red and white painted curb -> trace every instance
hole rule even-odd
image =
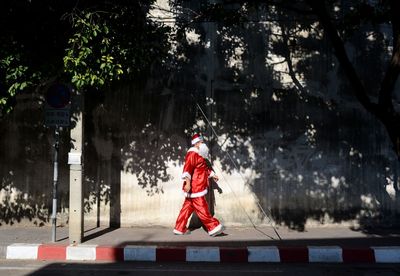
[[[250,246],[245,248],[211,247],[202,246],[194,247],[190,246],[184,247],[169,247],[149,246],[129,245],[122,247],[87,245],[69,246],[65,245],[43,244],[16,244],[7,245],[6,255],[6,259],[54,260],[89,261],[139,261],[162,262],[240,262],[245,263],[249,262],[280,263],[291,263],[295,262],[300,263],[400,263],[400,246],[353,248],[348,248],[336,246],[281,247],[271,246]]]

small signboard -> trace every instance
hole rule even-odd
[[[48,88],[46,95],[45,118],[45,125],[49,127],[66,127],[70,125],[70,101],[71,99],[70,88],[63,84],[55,83]]]
[[[45,110],[45,125],[50,127],[51,126],[65,127],[70,125],[70,110],[69,108],[57,109],[46,107]]]
[[[80,152],[69,152],[68,155],[68,164],[71,165],[81,165],[82,163],[82,153]]]

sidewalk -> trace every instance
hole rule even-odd
[[[352,230],[347,227],[317,228],[310,228],[303,232],[294,231],[284,227],[277,228],[281,241],[272,227],[247,228],[227,227],[224,235],[216,237],[209,237],[203,229],[197,229],[189,235],[177,236],[172,234],[172,229],[154,226],[111,229],[107,228],[85,227],[84,243],[77,246],[70,246],[68,238],[68,227],[57,227],[57,242],[51,243],[51,227],[30,227],[6,226],[0,228],[0,258],[15,259],[87,260],[96,260],[125,261],[129,260],[166,261],[237,261],[307,262],[346,262],[350,261],[363,262],[381,262],[400,263],[400,236],[399,231],[389,230],[376,231],[372,234]]]

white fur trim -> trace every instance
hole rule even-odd
[[[211,171],[209,178],[210,178],[216,175],[214,171]]]
[[[199,151],[196,147],[192,147],[190,148],[189,148],[188,152],[194,152],[199,153]]]
[[[190,193],[184,192],[185,197],[194,198],[196,198],[206,195],[208,191],[206,188],[205,190],[204,190],[200,192],[194,193]]]
[[[213,235],[219,232],[222,232],[223,228],[224,227],[220,224],[217,226],[212,230],[208,232],[209,235]]]
[[[203,141],[203,140],[202,136],[200,136],[196,138],[191,141],[192,145],[195,145],[197,142],[202,141]]]
[[[190,180],[191,179],[191,175],[187,172],[184,172],[182,175],[182,179],[185,179],[187,176]]]

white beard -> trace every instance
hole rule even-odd
[[[205,143],[201,143],[199,147],[199,155],[203,156],[202,157],[207,159],[209,154],[209,149]]]

